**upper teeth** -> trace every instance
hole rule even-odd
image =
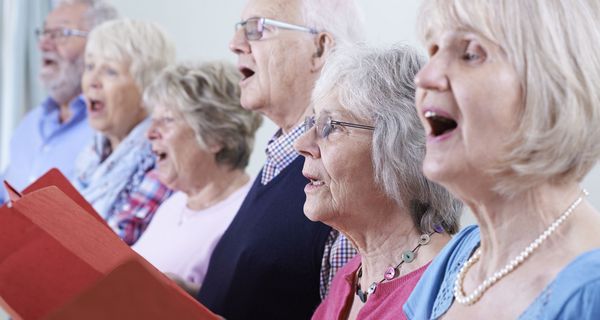
[[[427,111],[424,113],[424,117],[427,118],[429,118],[437,116],[437,114],[433,111]]]
[[[311,180],[311,184],[314,185],[322,185],[325,183],[322,181]]]

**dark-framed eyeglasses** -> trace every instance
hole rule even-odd
[[[320,119],[316,119],[314,115],[305,118],[304,127],[304,132],[308,132],[311,128],[315,127],[316,130],[319,137],[323,139],[327,139],[327,138],[335,128],[337,126],[349,127],[373,131],[376,128],[372,126],[347,122],[334,120],[330,117],[321,117]]]
[[[70,37],[74,36],[81,37],[86,37],[89,32],[80,30],[76,29],[64,28],[41,29],[39,28],[35,30],[35,34],[40,41],[44,37],[48,37],[53,40],[61,39]]]
[[[236,32],[241,28],[245,29],[244,30],[245,39],[254,41],[262,39],[265,31],[265,26],[270,26],[282,29],[297,31],[306,32],[313,34],[318,34],[318,31],[316,29],[284,22],[266,18],[260,17],[253,17],[235,24],[235,28]]]

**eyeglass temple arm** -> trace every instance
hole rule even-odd
[[[265,23],[278,27],[287,29],[292,30],[303,31],[308,32],[313,34],[317,34],[319,32],[315,29],[296,25],[278,21],[269,19],[267,18],[263,18]]]
[[[339,121],[331,120],[331,124],[339,125],[343,126],[356,128],[369,130],[373,130],[376,129],[372,126],[357,124]]]

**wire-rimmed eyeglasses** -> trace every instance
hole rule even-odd
[[[282,29],[306,32],[313,34],[318,34],[318,31],[316,29],[297,25],[275,20],[261,17],[253,17],[235,24],[236,33],[240,28],[244,28],[244,34],[247,40],[251,40],[253,41],[262,39],[265,30],[265,26],[271,26]]]
[[[53,40],[70,37],[74,36],[81,37],[86,37],[89,32],[76,29],[64,28],[42,29],[39,28],[35,30],[35,34],[40,41],[44,37],[48,37]]]
[[[319,137],[326,140],[329,135],[335,128],[335,126],[341,126],[374,131],[375,127],[371,126],[347,122],[334,120],[330,117],[322,117],[316,121],[314,114],[305,118],[304,125],[304,132],[308,132],[311,128],[315,127]]]

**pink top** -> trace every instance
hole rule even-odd
[[[371,319],[375,320],[392,319],[407,319],[401,309],[429,264],[429,263],[424,266],[410,273],[390,281],[380,283],[374,293],[368,296],[367,301],[359,312],[357,319]],[[332,282],[328,296],[322,302],[312,316],[312,320],[325,319],[323,320],[342,319],[346,319],[351,307],[353,299],[359,299],[355,294],[355,285],[356,273],[360,265],[361,260],[360,255],[357,255],[344,266],[335,276]]]
[[[183,279],[196,284],[202,283],[206,273],[212,252],[238,211],[251,185],[251,181],[230,195],[223,201],[203,210],[195,211],[186,207],[187,195],[182,192],[176,192],[160,206],[149,226],[132,248],[161,271],[175,274]]]

